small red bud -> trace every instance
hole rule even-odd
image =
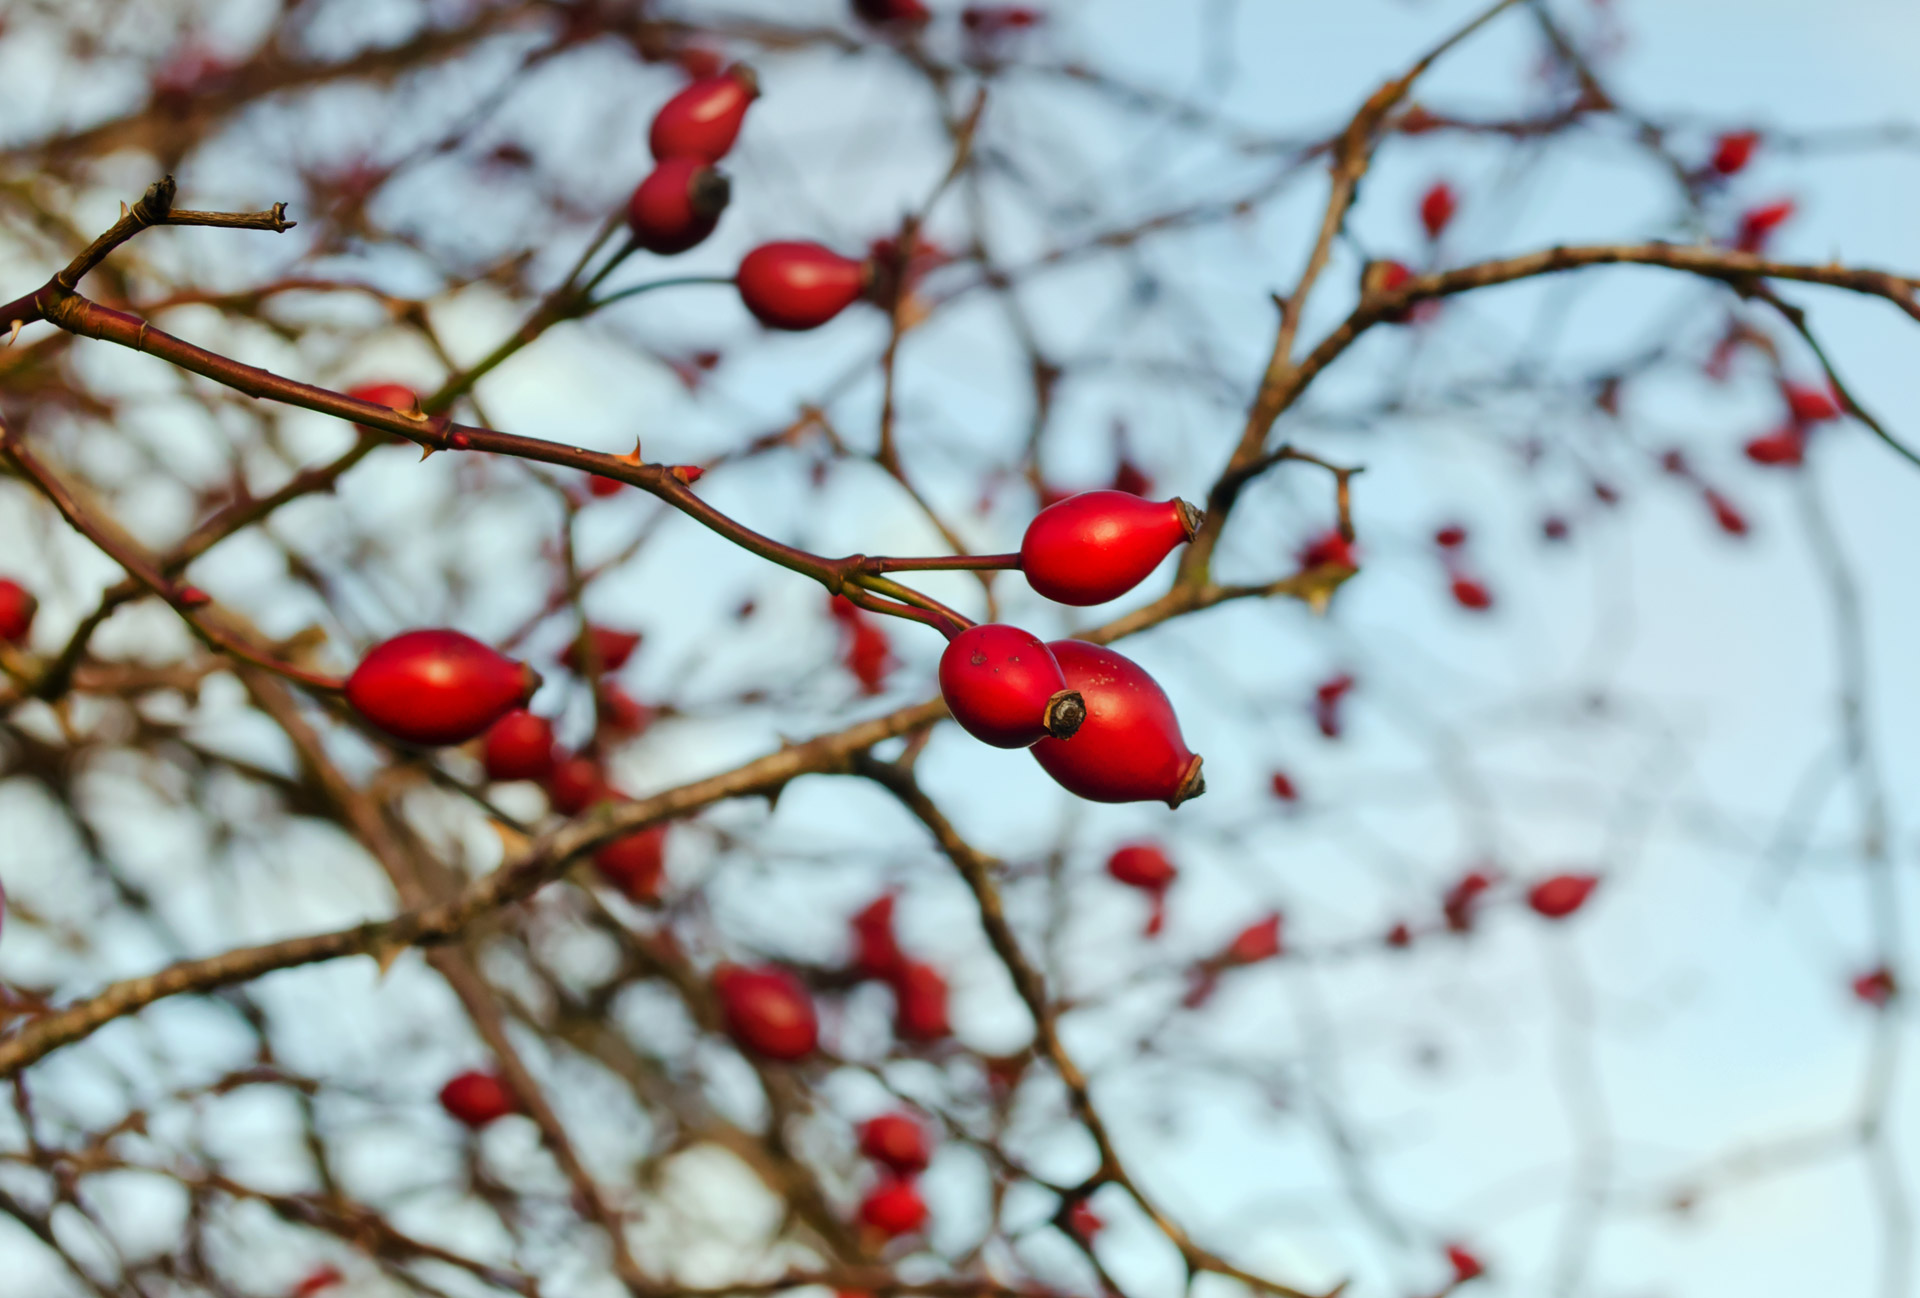
[[[852,918],[850,925],[853,938],[853,969],[859,977],[886,980],[896,979],[905,967],[906,960],[893,931],[894,895],[886,894],[876,899]]]
[[[696,482],[703,476],[705,471],[702,467],[693,465],[675,465],[668,470],[673,477],[684,485],[690,486]]]
[[[1446,1256],[1453,1269],[1456,1284],[1462,1284],[1482,1276],[1486,1270],[1477,1255],[1457,1243],[1446,1246]]]
[[[1775,231],[1795,214],[1798,205],[1791,199],[1785,199],[1746,210],[1742,215],[1734,244],[1739,251],[1753,253],[1762,252]]]
[[[418,410],[418,397],[413,389],[397,383],[380,382],[361,385],[349,389],[345,395],[357,400],[403,412]],[[363,424],[355,425],[365,434],[377,436],[389,436],[385,431]]]
[[[1843,404],[1837,392],[1830,387],[1819,387],[1785,382],[1782,386],[1782,394],[1788,406],[1792,419],[1798,424],[1808,424],[1838,419],[1843,412]]]
[[[746,308],[768,328],[802,332],[824,325],[861,296],[868,283],[866,264],[839,255],[817,244],[806,242],[777,242],[759,246],[747,254],[736,272],[736,283]]]
[[[472,1129],[479,1129],[502,1117],[518,1112],[520,1107],[517,1098],[503,1079],[491,1072],[469,1071],[460,1074],[448,1081],[438,1095],[443,1109],[457,1120]]]
[[[175,602],[181,607],[189,609],[203,607],[211,602],[211,596],[201,588],[191,585],[179,587],[175,594]]]
[[[1278,800],[1288,803],[1296,803],[1299,799],[1299,790],[1293,778],[1285,771],[1274,771],[1270,779],[1270,788],[1273,796]]]
[[[999,623],[974,626],[952,637],[939,663],[940,692],[957,721],[971,736],[999,748],[1024,748],[1048,736],[1064,740],[1075,734],[1085,716],[1084,700],[1067,687],[1060,666],[1044,642],[1025,630]]]
[[[1067,1209],[1066,1218],[1068,1230],[1084,1244],[1090,1244],[1104,1228],[1105,1221],[1092,1209],[1088,1199],[1082,1198],[1074,1201]]]
[[[1854,978],[1851,985],[1854,996],[1862,1002],[1877,1009],[1885,1007],[1897,993],[1898,987],[1893,973],[1883,965]]]
[[[892,982],[896,996],[896,1029],[899,1036],[907,1040],[932,1041],[949,1035],[948,988],[944,978],[935,968],[922,963],[906,961]]]
[[[344,1282],[345,1277],[339,1269],[331,1265],[323,1265],[309,1272],[289,1293],[288,1298],[311,1298]]]
[[[734,146],[747,112],[760,90],[753,69],[738,63],[722,74],[701,77],[674,95],[660,108],[651,125],[649,143],[655,159],[689,158],[706,163],[717,162]]]
[[[613,672],[619,670],[630,658],[643,639],[641,633],[613,629],[596,625],[589,625],[588,632],[601,672]],[[568,643],[560,658],[561,665],[577,673],[583,670],[579,637]]]
[[[1191,540],[1202,521],[1199,511],[1180,499],[1156,502],[1114,491],[1083,492],[1040,511],[1026,529],[1020,552],[1022,569],[1033,589],[1050,600],[1077,606],[1097,605],[1122,596],[1143,581],[1177,546]]]
[[[19,644],[24,643],[30,632],[38,607],[38,599],[23,586],[11,579],[0,579],[0,643]]]
[[[1711,488],[1703,490],[1703,497],[1721,530],[1731,536],[1742,537],[1748,533],[1749,525],[1745,517],[1724,495]]]
[[[1760,134],[1752,129],[1723,133],[1718,137],[1712,161],[1713,170],[1723,176],[1731,176],[1743,170],[1749,163],[1760,141]]]
[[[1283,918],[1277,911],[1241,930],[1224,952],[1226,961],[1235,964],[1248,964],[1278,957],[1283,952],[1282,931]]]
[[[1419,207],[1420,222],[1430,240],[1437,240],[1453,220],[1457,210],[1457,199],[1450,185],[1442,180],[1430,186],[1423,195]]]
[[[1756,464],[1772,467],[1798,467],[1805,462],[1806,433],[1799,426],[1789,426],[1749,440],[1743,447],[1745,455]]]
[[[591,495],[597,498],[606,498],[617,494],[623,490],[627,484],[601,475],[591,475],[588,482],[588,489]]]
[[[1490,610],[1493,603],[1492,593],[1483,582],[1464,576],[1456,576],[1451,580],[1450,587],[1453,599],[1464,609],[1477,612]]]
[[[859,1134],[861,1152],[902,1177],[920,1173],[928,1166],[931,1156],[931,1143],[925,1127],[914,1117],[904,1112],[892,1112],[879,1115],[862,1124]]]
[[[884,1236],[891,1238],[918,1232],[926,1225],[928,1210],[916,1187],[910,1180],[889,1177],[882,1180],[862,1201],[859,1211],[861,1221]]]
[[[1474,870],[1466,874],[1448,889],[1442,900],[1442,908],[1448,927],[1456,933],[1466,933],[1472,929],[1479,900],[1493,885],[1495,879],[1489,871]]]
[[[1336,529],[1329,529],[1308,541],[1296,554],[1300,569],[1307,570],[1324,566],[1334,566],[1346,568],[1358,568],[1358,563],[1353,544]]]
[[[483,760],[489,779],[496,781],[535,780],[543,779],[553,770],[556,758],[553,730],[550,722],[524,709],[515,709],[505,714],[486,732]]]
[[[652,825],[614,840],[596,851],[593,858],[596,871],[611,885],[633,902],[646,903],[658,901],[663,880],[668,825],[662,823]]]
[[[748,967],[723,965],[713,974],[713,984],[719,998],[723,1018],[730,1034],[743,1048],[769,1059],[792,1063],[807,1056],[817,1047],[818,1027],[814,1008],[807,990],[791,972],[774,966]]]
[[[1585,904],[1599,883],[1597,876],[1580,874],[1560,874],[1538,882],[1528,892],[1527,903],[1535,912],[1548,919],[1559,920],[1572,915]]]
[[[1386,945],[1395,949],[1404,949],[1411,946],[1413,939],[1413,935],[1409,926],[1404,922],[1396,922],[1388,931],[1384,939]]]
[[[1466,544],[1468,537],[1466,528],[1458,524],[1450,524],[1438,528],[1434,535],[1435,545],[1444,550],[1453,550],[1461,548]]]
[[[612,800],[616,796],[599,764],[589,757],[576,755],[557,761],[546,780],[545,788],[554,811],[564,816],[576,816],[603,801]]]
[[[730,185],[725,175],[694,157],[668,157],[659,162],[654,171],[635,188],[628,206],[628,223],[636,242],[644,249],[663,256],[681,253],[699,244],[713,232],[730,199]]]
[[[1068,687],[1080,694],[1088,715],[1071,739],[1042,739],[1029,750],[1054,781],[1081,797],[1100,802],[1165,801],[1171,808],[1205,791],[1201,759],[1187,748],[1170,702],[1156,682],[1136,664],[1109,649],[1081,641],[1065,640],[1048,644],[1061,668]]]
[[[391,736],[414,743],[435,745],[460,743],[478,736],[509,710],[528,701],[540,681],[529,667],[460,632],[445,628],[408,631],[371,649],[345,683],[346,700],[364,719]]]

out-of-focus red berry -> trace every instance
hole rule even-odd
[[[1785,383],[1782,387],[1782,394],[1787,404],[1792,419],[1799,424],[1808,424],[1838,419],[1843,412],[1843,404],[1838,394],[1829,386],[1819,386]]]
[[[1881,966],[1855,977],[1851,983],[1853,995],[1860,1001],[1877,1009],[1885,1007],[1897,993],[1898,989],[1894,974],[1885,967]]]
[[[751,1052],[773,1060],[794,1062],[812,1053],[818,1042],[818,1025],[813,1003],[806,989],[790,971],[773,966],[751,968],[723,964],[712,977],[728,1031],[739,1044]]]
[[[1760,141],[1760,134],[1752,129],[1724,133],[1718,137],[1711,165],[1720,176],[1731,176],[1745,169],[1749,163]]]
[[[861,1125],[859,1135],[861,1152],[900,1176],[911,1176],[925,1170],[931,1160],[931,1142],[925,1126],[910,1114],[896,1111],[878,1115]]]
[[[927,1207],[915,1185],[909,1180],[890,1177],[882,1180],[862,1201],[859,1211],[861,1221],[884,1236],[891,1238],[918,1232],[925,1226],[928,1215]]]
[[[475,1070],[462,1073],[449,1080],[441,1090],[439,1098],[444,1110],[469,1128],[479,1129],[500,1118],[519,1111],[518,1100],[504,1080],[494,1073]]]
[[[892,894],[884,894],[853,916],[850,925],[853,941],[853,970],[861,977],[891,981],[900,974],[906,962],[894,932],[893,922],[895,899]]]
[[[1805,462],[1806,433],[1799,426],[1789,426],[1754,438],[1745,443],[1743,450],[1748,459],[1759,465],[1774,467],[1797,467]]]
[[[1745,517],[1732,502],[1715,489],[1708,488],[1703,491],[1703,497],[1714,517],[1717,526],[1729,536],[1743,537],[1749,533],[1749,524]]]
[[[1419,207],[1419,218],[1422,226],[1430,240],[1437,240],[1455,217],[1457,210],[1457,198],[1450,185],[1444,181],[1438,181],[1431,185],[1423,194]]]
[[[1453,1269],[1456,1284],[1462,1284],[1482,1276],[1485,1272],[1484,1265],[1475,1253],[1460,1244],[1451,1244],[1446,1247],[1446,1258]]]
[[[1487,611],[1492,607],[1493,597],[1488,587],[1478,580],[1464,576],[1455,576],[1450,583],[1451,596],[1459,606],[1470,611]]]
[[[1466,933],[1472,929],[1480,898],[1493,887],[1494,877],[1489,871],[1473,870],[1464,875],[1449,888],[1442,898],[1442,911],[1448,926],[1455,933]]]
[[[1358,563],[1353,544],[1336,529],[1330,529],[1315,536],[1302,546],[1297,553],[1297,559],[1301,569],[1308,570],[1323,566],[1334,566],[1348,568],[1358,568]]]
[[[896,997],[896,1030],[903,1039],[925,1042],[942,1038],[950,1033],[948,1013],[948,988],[944,977],[933,967],[919,962],[907,961],[892,981]]]
[[[1283,950],[1282,933],[1283,918],[1277,911],[1248,926],[1239,933],[1224,951],[1225,959],[1232,964],[1249,964],[1280,956]]]
[[[27,639],[38,608],[38,599],[17,581],[0,578],[0,643],[21,644]]]
[[[1557,920],[1567,918],[1582,908],[1598,885],[1599,879],[1595,875],[1567,873],[1553,876],[1535,884],[1527,893],[1527,903],[1531,909],[1545,918]]]
[[[1749,209],[1742,214],[1733,245],[1740,251],[1752,253],[1762,252],[1778,228],[1794,216],[1797,210],[1797,204],[1791,199],[1784,199]]]
[[[1270,778],[1270,789],[1273,796],[1282,802],[1293,803],[1299,801],[1299,790],[1293,778],[1286,771],[1274,771]]]

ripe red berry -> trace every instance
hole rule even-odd
[[[1284,771],[1274,771],[1270,779],[1270,788],[1273,796],[1282,802],[1291,803],[1297,802],[1300,796],[1298,788],[1292,777]]]
[[[472,637],[447,628],[408,631],[371,649],[345,683],[346,699],[361,716],[386,734],[414,743],[434,745],[460,743],[478,736],[508,711],[528,700],[539,685],[539,678],[526,664],[510,659]]]
[[[518,1100],[504,1080],[492,1072],[468,1071],[455,1076],[445,1084],[439,1094],[440,1103],[445,1111],[469,1128],[478,1129],[500,1118],[519,1111]]]
[[[1876,1009],[1885,1007],[1894,997],[1898,989],[1894,974],[1887,967],[1881,966],[1855,977],[1851,984],[1854,997]]]
[[[1799,424],[1822,422],[1839,418],[1843,411],[1843,405],[1837,393],[1830,387],[1819,387],[1785,382],[1782,386],[1782,393],[1794,421]]]
[[[717,162],[734,146],[747,112],[759,92],[758,79],[750,67],[737,63],[722,74],[700,77],[668,100],[655,115],[648,140],[655,159],[688,158],[707,163]]]
[[[550,722],[524,709],[515,709],[502,716],[487,732],[483,752],[484,765],[489,779],[496,781],[536,780],[544,778],[553,770],[556,758],[553,730]]]
[[[557,761],[546,779],[545,788],[554,811],[565,816],[576,816],[602,801],[610,800],[616,796],[599,764],[591,758],[583,755],[574,755]]]
[[[1281,933],[1283,918],[1277,911],[1243,929],[1228,946],[1224,954],[1227,961],[1234,964],[1249,964],[1277,957],[1282,953],[1283,945]]]
[[[1487,611],[1492,607],[1493,599],[1491,592],[1485,584],[1475,579],[1464,576],[1455,576],[1450,583],[1451,594],[1457,604],[1470,611]]]
[[[1071,739],[1043,739],[1029,750],[1054,781],[1081,797],[1100,802],[1164,801],[1171,807],[1205,792],[1201,759],[1187,748],[1170,702],[1155,681],[1138,665],[1109,649],[1081,641],[1068,640],[1049,643],[1069,687],[1081,694],[1088,716]]]
[[[1725,133],[1718,137],[1712,163],[1713,170],[1723,176],[1730,176],[1738,173],[1746,167],[1760,141],[1760,134],[1752,129]]]
[[[1437,240],[1452,221],[1457,211],[1457,199],[1449,184],[1439,180],[1429,187],[1423,195],[1419,207],[1419,218],[1429,240]]]
[[[889,1177],[881,1181],[862,1201],[859,1211],[861,1221],[881,1234],[891,1238],[919,1232],[926,1223],[928,1211],[920,1193],[910,1180]]]
[[[736,272],[736,283],[746,308],[766,326],[780,330],[805,331],[824,325],[860,297],[869,285],[870,273],[866,264],[840,255],[818,244],[806,242],[776,242],[759,246],[747,254]]]
[[[896,1002],[896,1031],[904,1040],[929,1041],[947,1036],[950,1032],[948,1013],[948,988],[944,977],[932,966],[907,960],[893,979]]]
[[[1599,883],[1598,877],[1584,874],[1560,874],[1538,882],[1528,892],[1527,903],[1534,911],[1546,918],[1558,920],[1570,916],[1583,906]]]
[[[1329,529],[1308,541],[1296,554],[1300,569],[1307,570],[1323,566],[1334,566],[1348,568],[1358,568],[1358,563],[1353,544],[1336,529]]]
[[[385,406],[396,411],[411,411],[418,408],[418,397],[413,389],[397,383],[381,382],[361,385],[348,389],[346,396],[375,405]],[[376,436],[386,436],[385,431],[362,424],[356,424],[362,432]]]
[[[1458,524],[1448,524],[1437,529],[1434,535],[1435,545],[1444,550],[1453,550],[1464,546],[1468,538],[1466,528]]]
[[[641,633],[617,630],[590,624],[588,632],[600,672],[618,671],[631,657],[643,638]],[[584,667],[579,640],[577,637],[568,643],[560,658],[561,664],[571,671],[582,672]]]
[[[660,255],[678,254],[695,246],[711,235],[730,200],[730,185],[725,175],[695,157],[667,157],[635,188],[628,205],[628,223],[638,246]]]
[[[788,971],[774,966],[748,967],[722,965],[712,977],[728,1032],[744,1048],[767,1059],[789,1062],[804,1058],[816,1048],[818,1037],[818,1025],[812,1001],[805,987]]]
[[[1484,1265],[1476,1255],[1463,1246],[1456,1244],[1451,1244],[1446,1247],[1446,1255],[1449,1263],[1453,1268],[1456,1284],[1465,1283],[1483,1275],[1485,1270]]]
[[[973,737],[998,748],[1024,748],[1048,736],[1063,740],[1072,736],[1085,718],[1085,705],[1080,695],[1067,688],[1060,666],[1044,642],[1024,629],[1002,624],[983,624],[964,630],[951,639],[938,664],[941,694],[958,722]]]
[[[886,894],[876,899],[853,917],[850,923],[853,939],[853,969],[860,977],[885,980],[895,979],[904,968],[906,960],[893,931],[894,895]]]
[[[1040,511],[1028,526],[1020,549],[1021,567],[1033,589],[1051,601],[1078,606],[1101,604],[1125,594],[1144,580],[1175,547],[1192,539],[1203,518],[1197,509],[1177,498],[1159,503],[1120,492],[1104,490],[1080,493]]]
[[[14,580],[0,578],[0,643],[19,644],[24,642],[28,636],[38,608],[37,597]]]
[[[1750,440],[1743,447],[1745,455],[1756,464],[1773,467],[1797,467],[1803,464],[1805,456],[1806,434],[1799,426],[1788,426]]]
[[[843,658],[844,664],[859,683],[863,693],[870,696],[882,693],[894,663],[889,639],[885,631],[871,618],[863,618],[850,624]]]
[[[880,1114],[860,1126],[860,1152],[902,1176],[910,1176],[924,1170],[930,1162],[931,1144],[927,1131],[918,1120],[903,1111]]]
[[[663,878],[668,825],[660,822],[607,843],[594,853],[594,865],[600,876],[634,903],[658,901]]]

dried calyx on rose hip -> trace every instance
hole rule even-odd
[[[818,1042],[817,1016],[807,990],[791,972],[774,966],[752,968],[723,964],[712,977],[727,1031],[742,1047],[765,1058],[789,1063],[811,1054]]]
[[[427,629],[405,632],[371,649],[345,683],[348,704],[373,726],[394,737],[414,743],[436,745],[461,743],[478,736],[509,711],[527,702],[541,682],[537,674],[529,667],[460,632],[449,629]]]
[[[1193,539],[1204,516],[1194,506],[1177,498],[1159,503],[1118,491],[1103,490],[1077,494],[1040,511],[1027,528],[1020,551],[1020,566],[1033,590],[1056,602],[1079,606],[1095,605],[1115,599],[1137,586],[1179,545]]]
[[[1030,749],[1041,766],[1058,784],[1081,797],[1101,802],[1165,801],[1171,808],[1205,791],[1201,758],[1187,748],[1170,702],[1156,682],[1137,664],[1110,649],[1073,639],[1049,643],[1069,687],[1080,693],[1088,715],[1071,739],[1043,739]]]
[[[736,272],[736,285],[748,310],[767,327],[789,331],[805,331],[824,325],[868,291],[873,279],[870,266],[811,242],[776,242],[762,245],[747,253]]]
[[[627,221],[637,245],[660,256],[681,253],[695,246],[711,235],[730,200],[730,183],[725,175],[696,157],[669,157],[659,162],[654,171],[637,186],[628,203]]]
[[[745,64],[735,64],[719,75],[703,77],[687,86],[662,105],[651,124],[649,142],[655,159],[690,158],[709,163],[716,162],[731,149],[738,136],[750,105],[760,92],[756,73]]]
[[[975,625],[953,636],[939,662],[939,682],[942,695],[958,723],[972,736],[994,747],[1021,749],[1049,736],[1059,739],[1071,738],[1086,716],[1082,696],[1067,687],[1061,668],[1044,642],[1024,629],[1002,624]]]

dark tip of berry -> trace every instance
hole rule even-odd
[[[1049,699],[1042,721],[1049,734],[1055,739],[1066,740],[1077,732],[1086,718],[1087,713],[1083,697],[1076,690],[1061,690]]]
[[[1176,497],[1174,503],[1188,541],[1194,538],[1205,519],[1204,512],[1189,502]]]
[[[1180,784],[1172,797],[1168,799],[1169,808],[1176,808],[1184,802],[1200,796],[1206,792],[1206,786],[1202,771],[1203,759],[1198,755],[1194,755],[1184,774]]]
[[[735,63],[726,70],[726,74],[742,86],[751,97],[757,98],[762,93],[758,75],[753,67],[745,63]]]
[[[703,168],[693,176],[689,191],[689,205],[696,214],[702,217],[715,217],[722,213],[730,202],[731,191],[730,180],[724,173],[712,168]]]

